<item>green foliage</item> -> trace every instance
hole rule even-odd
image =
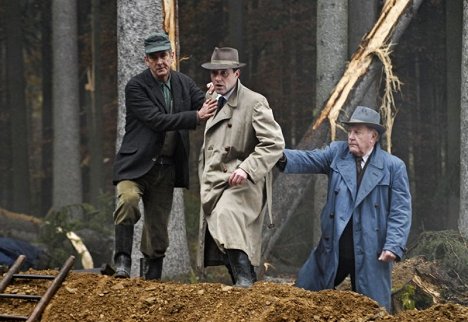
[[[416,246],[411,250],[409,255],[412,256],[422,255],[431,260],[436,260],[446,269],[461,279],[464,284],[468,283],[468,241],[457,232],[452,230],[447,230],[443,231],[428,231],[424,232],[420,235]]]
[[[107,194],[100,197],[99,204],[95,206],[85,203],[65,206],[59,209],[50,211],[45,218],[39,237],[40,241],[47,247],[51,260],[49,266],[54,267],[58,267],[64,263],[69,256],[76,253],[72,245],[66,236],[66,233],[72,231],[80,235],[80,231],[88,230],[98,236],[111,236],[113,227],[112,216],[114,195]],[[77,259],[75,266],[80,262]],[[91,253],[93,249],[88,249]]]
[[[415,290],[414,286],[410,285],[407,285],[405,288],[404,292],[401,295],[400,299],[403,305],[404,310],[410,310],[415,309],[415,302],[414,300]]]

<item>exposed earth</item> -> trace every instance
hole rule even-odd
[[[104,322],[133,321],[323,321],[468,321],[468,306],[442,300],[440,304],[435,304],[424,310],[408,310],[391,316],[371,299],[346,290],[330,290],[318,292],[310,292],[295,287],[288,283],[258,282],[250,289],[240,289],[218,283],[189,283],[146,281],[138,278],[126,279],[116,279],[109,276],[86,273],[70,272],[63,284],[44,312],[41,321],[55,322],[74,321]],[[2,299],[0,303],[0,314],[29,315],[33,308],[33,303],[22,300]],[[17,280],[4,293],[42,294],[46,287],[42,281],[27,281]],[[394,279],[410,278],[415,265],[422,265],[414,261],[414,265],[404,264]],[[40,271],[41,274],[57,274],[52,271]]]

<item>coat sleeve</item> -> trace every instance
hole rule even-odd
[[[283,171],[286,173],[295,173],[300,174],[309,173],[324,174],[328,174],[330,170],[330,166],[335,154],[337,153],[337,147],[335,143],[332,144],[322,149],[306,150],[291,150],[287,149],[284,151],[287,161],[286,166]]]
[[[127,83],[125,90],[126,104],[127,113],[131,113],[139,120],[154,131],[165,131],[185,129],[194,129],[197,125],[197,111],[183,111],[179,113],[167,114],[162,110],[163,108],[151,101],[147,92],[148,89],[137,81],[133,79]]]
[[[254,105],[253,110],[252,123],[258,143],[256,145],[253,152],[238,166],[248,174],[250,179],[255,183],[260,179],[266,176],[271,170],[279,159],[281,157],[285,144],[281,128],[274,118],[273,113],[267,102],[266,98],[263,98]]]
[[[392,178],[391,187],[389,195],[390,206],[387,224],[387,228],[386,241],[383,249],[390,251],[396,255],[401,259],[403,256],[406,249],[406,243],[410,230],[412,213],[411,204],[411,197],[408,178],[406,168],[403,161],[399,160],[398,164],[394,165],[395,169]]]

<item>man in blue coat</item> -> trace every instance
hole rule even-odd
[[[358,106],[348,122],[344,122],[348,131],[348,142],[337,141],[324,148],[310,151],[286,150],[277,165],[285,173],[324,173],[329,177],[327,200],[321,214],[321,236],[320,241],[298,273],[296,286],[310,290],[332,289],[338,285],[349,275],[351,279],[352,289],[375,300],[390,312],[391,308],[391,274],[393,262],[401,259],[404,253],[411,223],[411,198],[406,168],[403,161],[381,149],[379,140],[385,129],[380,123],[380,114],[369,107]]]

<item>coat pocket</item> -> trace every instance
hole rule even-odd
[[[122,146],[119,151],[120,154],[133,154],[137,152],[138,148],[134,146]]]

